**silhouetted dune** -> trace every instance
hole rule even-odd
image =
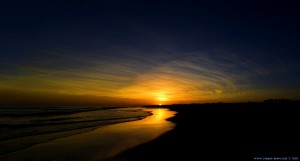
[[[110,160],[127,160],[131,161],[144,160],[222,160],[258,160],[264,157],[275,158],[284,160],[284,157],[299,157],[300,147],[300,143],[299,138],[300,134],[298,130],[300,120],[299,113],[299,102],[266,102],[262,103],[245,103],[227,104],[223,103],[215,104],[170,105],[164,107],[167,107],[178,112],[177,116],[168,119],[178,125],[174,129],[168,132],[161,137],[153,141],[129,150]]]

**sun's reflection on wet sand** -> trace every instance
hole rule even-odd
[[[162,108],[158,108],[153,110],[151,110],[153,114],[152,117],[148,117],[140,122],[144,122],[148,124],[162,124],[166,122],[166,119],[171,117],[175,114],[170,113],[170,111],[165,110],[167,109]]]
[[[1,160],[5,160],[7,161],[12,160],[16,161],[21,160],[95,160],[99,161],[109,157],[111,157],[125,150],[135,146],[152,140],[164,133],[170,130],[174,127],[174,123],[165,120],[175,115],[177,113],[164,108],[139,108],[148,111],[150,111],[154,114],[141,120],[116,124],[99,128],[93,131],[58,139],[45,143],[36,145],[26,149],[17,152],[11,153],[3,157],[0,157]]]

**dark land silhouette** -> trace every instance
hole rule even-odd
[[[172,130],[166,133],[157,139],[124,152],[113,158],[107,159],[110,161],[129,160],[127,161],[180,160],[244,160],[261,160],[269,158],[275,160],[298,160],[300,156],[300,143],[299,139],[300,135],[299,129],[300,117],[300,101],[283,100],[269,100],[259,103],[252,102],[246,103],[225,103],[203,104],[192,104],[170,105],[162,106],[178,112],[176,116],[168,120],[176,123],[176,127]]]

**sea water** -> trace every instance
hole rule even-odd
[[[145,117],[151,115],[151,113],[140,109],[134,108],[129,109],[113,107],[83,107],[79,106],[51,107],[6,107],[0,107],[0,155],[22,149],[32,145],[67,136],[92,130],[97,127],[121,122],[137,120]]]
[[[2,116],[3,132],[7,131],[11,134],[2,135],[7,138],[10,136],[11,139],[6,139],[0,141],[0,148],[2,148],[2,154],[0,154],[0,160],[11,161],[22,161],[26,160],[35,161],[41,160],[46,161],[56,161],[60,160],[69,161],[100,161],[116,155],[127,149],[150,141],[158,137],[173,128],[176,125],[166,119],[173,116],[177,113],[166,108],[144,108],[140,107],[128,108],[114,108],[92,107],[65,107],[61,108],[45,107],[41,109],[31,108],[22,112],[17,109],[3,109]],[[24,121],[10,120],[14,118],[22,117]],[[8,122],[12,125],[19,126],[14,129],[8,126]],[[36,134],[30,127],[40,129]],[[38,124],[44,125],[40,127],[35,127],[37,123]],[[18,110],[18,112],[14,112],[11,110]],[[21,128],[26,129],[22,132]],[[29,125],[24,126],[25,123]]]

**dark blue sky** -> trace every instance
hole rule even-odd
[[[21,90],[25,93],[41,93],[65,95],[109,97],[116,99],[130,99],[151,100],[150,96],[159,101],[179,102],[196,101],[215,101],[226,100],[231,101],[260,100],[268,98],[286,98],[299,99],[300,79],[300,30],[300,22],[299,1],[169,1],[66,1],[62,0],[34,1],[1,1],[0,45],[0,79],[2,91],[16,93]],[[182,96],[178,93],[188,93]]]

